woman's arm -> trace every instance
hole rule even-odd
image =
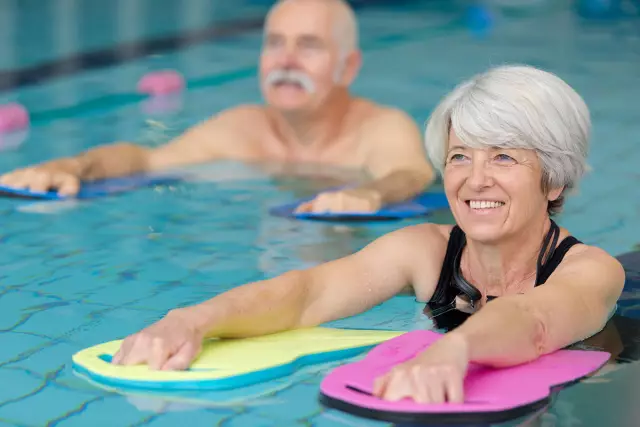
[[[258,335],[296,328],[316,326],[320,324],[361,313],[385,301],[412,284],[416,264],[412,260],[427,252],[428,245],[418,239],[430,233],[431,224],[399,230],[378,238],[361,250],[349,256],[322,264],[309,269],[292,271],[272,279],[238,287],[190,309],[199,313],[199,326],[206,336],[235,337]]]
[[[377,379],[374,388],[374,395],[390,400],[410,398],[423,403],[464,402],[463,384],[469,362],[474,362],[497,367],[511,366],[532,360],[595,334],[602,329],[615,305],[624,284],[624,271],[616,259],[596,248],[586,248],[581,252],[567,257],[546,283],[522,295],[504,296],[490,302],[453,331],[445,335],[428,349]]]
[[[163,319],[142,331],[127,338],[115,358],[114,363],[133,364],[148,362],[153,367],[185,368],[195,356],[204,337],[242,337],[260,335],[296,328],[313,326],[362,312],[388,299],[413,282],[426,283],[424,273],[419,277],[414,276],[429,260],[432,254],[444,251],[440,242],[444,240],[436,225],[426,224],[395,231],[376,240],[355,254],[302,271],[293,271],[271,279],[240,286],[195,306],[173,310]],[[428,292],[424,284],[419,292]],[[439,270],[435,268],[433,274],[437,275]],[[170,360],[176,355],[177,361]]]
[[[495,366],[507,366],[526,362],[592,336],[603,328],[621,293],[625,279],[624,270],[618,261],[598,248],[588,247],[580,253],[567,257],[546,283],[524,294],[498,298],[492,301],[452,333],[465,340],[470,361]]]

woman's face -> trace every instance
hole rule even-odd
[[[496,241],[523,232],[529,224],[544,220],[548,201],[559,197],[561,189],[551,191],[545,195],[541,187],[542,171],[538,157],[534,150],[489,148],[473,149],[465,146],[451,129],[448,144],[448,149],[444,173],[444,188],[457,224],[463,229],[468,238],[487,243]]]

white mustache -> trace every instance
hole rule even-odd
[[[311,93],[315,91],[315,86],[311,78],[303,72],[295,70],[277,69],[268,74],[264,81],[268,85],[272,85],[284,83],[288,83],[300,85],[305,91]]]

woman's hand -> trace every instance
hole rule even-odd
[[[469,363],[468,346],[464,337],[449,333],[440,339],[429,348],[412,359],[396,366],[386,374],[376,379],[374,386],[374,395],[380,398],[393,401],[409,398],[418,403],[430,403],[435,404],[447,402],[464,403],[463,384]]]
[[[186,309],[178,309],[170,312],[162,319],[139,332],[129,336],[124,340],[119,350],[112,359],[112,363],[123,365],[133,365],[147,363],[151,369],[160,370],[178,370],[187,369],[200,352],[204,335],[196,329],[194,315]]]

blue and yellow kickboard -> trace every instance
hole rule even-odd
[[[309,365],[332,362],[350,358],[365,352],[380,343],[405,333],[398,331],[368,330],[315,327],[288,331],[263,336],[238,339],[209,340],[204,343],[203,350],[187,371],[159,371],[150,369],[146,364],[130,366],[115,365],[109,362],[120,347],[122,340],[113,341],[91,347],[76,353],[73,357],[73,369],[79,374],[96,383],[109,387],[160,390],[228,390],[247,386],[290,375],[299,369]]]
[[[155,185],[164,185],[179,182],[182,178],[176,175],[140,175],[112,178],[82,183],[79,192],[74,196],[62,196],[56,191],[50,191],[42,192],[26,189],[0,185],[0,197],[6,197],[48,200],[89,199],[93,199],[130,191],[143,187],[147,187]]]

